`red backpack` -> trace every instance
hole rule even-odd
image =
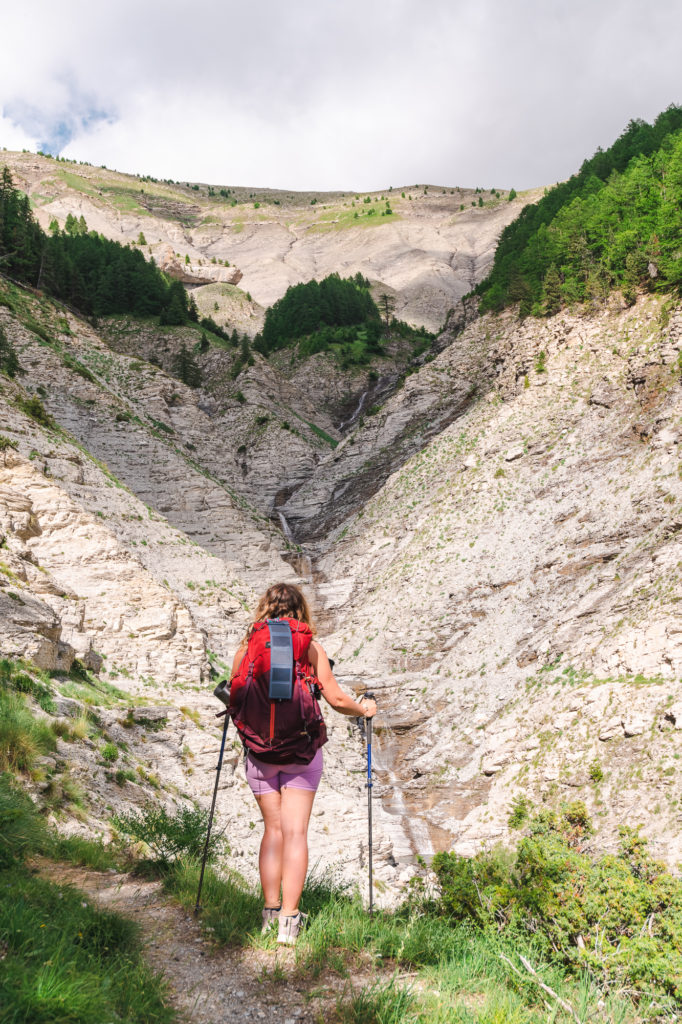
[[[292,695],[290,699],[271,700],[269,695],[271,659],[269,626],[267,622],[256,622],[252,629],[246,652],[231,683],[230,694],[230,714],[245,746],[259,759],[268,763],[309,763],[317,751],[327,740],[327,733],[318,702],[319,689],[314,671],[308,660],[308,652],[312,638],[312,631],[308,625],[294,619],[284,619],[291,629],[294,664]]]

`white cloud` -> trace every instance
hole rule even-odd
[[[28,149],[34,151],[38,148],[37,138],[30,135],[10,120],[0,114],[0,147],[9,150],[19,150]]]
[[[253,0],[249,6],[229,0],[105,2],[27,0],[4,13],[0,47],[0,94],[5,116],[0,126],[9,137],[11,119],[18,139],[69,140],[63,154],[161,177],[296,188],[368,188],[422,181],[523,187],[553,181],[568,174],[600,144],[608,145],[632,116],[652,117],[668,103],[682,99],[677,44],[682,26],[682,4],[666,0],[645,9],[635,0],[425,0],[416,6],[404,0],[345,0],[344,4],[312,0]]]

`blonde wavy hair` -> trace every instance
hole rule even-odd
[[[314,634],[315,629],[308,603],[302,591],[296,585],[284,583],[275,583],[260,597],[254,613],[254,623],[279,618],[292,618],[307,624]],[[253,630],[253,623],[247,631],[241,644],[247,644]]]

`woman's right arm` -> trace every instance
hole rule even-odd
[[[373,717],[376,712],[376,702],[370,698],[362,698],[360,703],[344,692],[340,687],[334,676],[327,656],[321,645],[313,641],[310,646],[308,657],[311,664],[315,670],[323,697],[332,708],[342,714],[359,717]]]

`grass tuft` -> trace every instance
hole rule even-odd
[[[40,755],[49,753],[56,749],[56,738],[50,725],[45,721],[35,718],[27,707],[23,695],[0,690],[0,771],[27,772],[31,770]]]
[[[55,709],[55,705],[48,679],[41,671],[21,661],[14,661],[3,658],[0,662],[0,688],[27,694],[34,698],[42,709],[51,714]]]
[[[120,915],[96,909],[85,895],[69,886],[55,885],[27,869],[22,861],[31,854],[57,852],[73,861],[101,867],[104,862],[94,856],[97,844],[82,840],[55,840],[53,847],[36,807],[7,774],[0,776],[0,890],[6,895],[0,902],[0,990],[2,994],[1,1021],[47,1024],[97,1024],[110,1021],[125,1024],[172,1024],[177,1016],[167,1003],[165,983],[151,972],[142,959],[138,925]]]
[[[50,856],[54,859],[90,868],[100,871],[104,871],[114,868],[121,868],[125,866],[125,859],[118,848],[110,844],[106,844],[100,839],[90,839],[82,836],[72,835],[67,837],[63,836],[55,837],[49,849]]]
[[[205,872],[202,891],[202,926],[212,937],[215,942],[222,945],[249,945],[260,930],[261,920],[262,899],[235,871],[221,877],[210,865]],[[175,896],[184,907],[193,908],[195,904],[200,870],[200,860],[187,858],[176,861],[164,876],[164,888]]]
[[[371,985],[356,992],[349,997],[337,1000],[335,1020],[340,1024],[417,1024],[419,1018],[411,991],[407,988],[396,985],[395,980],[391,978],[388,982],[378,981]]]

